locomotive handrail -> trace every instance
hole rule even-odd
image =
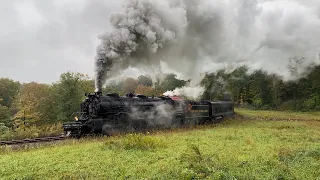
[[[114,115],[117,115],[122,114],[126,114],[130,115],[130,113],[126,112],[120,112]]]

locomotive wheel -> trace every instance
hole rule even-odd
[[[216,123],[217,123],[217,118],[216,117],[212,117],[211,120],[211,122]]]
[[[121,133],[121,132],[118,127],[115,127],[117,126],[110,124],[112,123],[104,123],[103,127],[102,128],[102,134],[109,136],[115,135]]]

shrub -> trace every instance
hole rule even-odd
[[[9,130],[8,126],[7,128],[4,123],[0,123],[0,135],[2,135],[8,132]]]
[[[28,138],[35,138],[39,136],[39,130],[35,127],[37,126],[32,126],[27,128],[25,127],[21,127],[17,128],[13,131],[9,131],[1,136],[1,140],[10,140],[14,139],[16,140]]]
[[[0,140],[11,140],[15,139],[16,140],[30,138],[44,137],[51,136],[57,136],[61,134],[63,132],[61,124],[57,123],[59,124],[48,125],[40,127],[35,126],[35,125],[28,127],[21,125],[13,130],[6,129],[8,130],[3,133],[0,133]]]
[[[181,155],[180,160],[185,166],[185,170],[181,172],[180,171],[181,175],[180,175],[182,179],[201,179],[205,178],[212,179],[235,179],[235,177],[229,173],[229,170],[222,165],[221,165],[220,161],[218,157],[214,155],[203,154],[200,150],[198,146],[191,144],[187,150],[186,151],[186,152]]]
[[[62,134],[63,133],[62,124],[60,123],[56,123],[58,124],[47,125],[40,127],[39,126],[40,131],[39,136],[41,137],[54,136],[58,136]]]

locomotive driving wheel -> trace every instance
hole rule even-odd
[[[103,124],[102,129],[102,134],[109,136],[115,135],[121,133],[121,131],[119,127],[118,127],[114,124],[107,122]]]

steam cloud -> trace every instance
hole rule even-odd
[[[313,58],[317,55],[320,48],[320,24],[319,3],[315,1],[281,0],[266,1],[260,0],[233,0],[229,1],[199,0],[126,0],[122,12],[110,14],[109,21],[113,28],[111,32],[99,36],[101,43],[98,47],[95,61],[96,65],[96,91],[100,90],[108,78],[131,66],[158,67],[161,63],[165,63],[171,68],[183,75],[186,80],[201,73],[213,71],[225,63],[238,65],[247,64],[254,68],[263,68],[267,71],[285,76],[289,74],[286,70],[289,56],[307,56],[308,61],[318,62]]]
[[[205,89],[203,87],[199,86],[192,87],[188,86],[187,86],[180,88],[176,88],[176,89],[172,91],[168,91],[163,94],[163,95],[168,96],[175,96],[173,95],[181,96],[185,96],[191,99],[195,99],[199,98],[200,95],[203,94],[203,93]]]
[[[174,120],[174,115],[176,112],[174,108],[171,105],[162,103],[160,104],[159,104],[153,109],[148,110],[146,111],[142,111],[137,108],[132,108],[132,113],[130,113],[130,116],[131,118],[139,120],[139,119],[143,119],[147,122],[149,126],[153,127],[160,126],[167,127],[171,127],[175,124]]]

